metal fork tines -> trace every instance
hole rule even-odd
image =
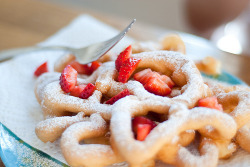
[[[75,55],[77,59],[80,63],[85,64],[93,61],[98,59],[98,58],[102,56],[106,53],[118,43],[125,35],[129,30],[133,24],[136,20],[134,19],[123,31],[116,36],[106,41],[94,44],[84,48],[78,49],[74,49],[73,52]]]

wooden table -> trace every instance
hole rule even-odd
[[[85,9],[81,11],[62,6],[58,6],[40,1],[24,0],[21,1],[17,0],[0,0],[0,50],[8,49],[17,47],[30,46],[35,44],[44,40],[48,37],[52,35],[60,29],[70,23],[70,21],[80,14],[84,13],[88,13],[109,24],[121,30],[131,19],[118,18],[114,16],[109,16],[105,14],[100,13],[96,13],[92,11]],[[235,55],[229,54],[221,58],[223,64],[223,68],[230,73],[238,77],[250,85],[250,56]],[[147,25],[137,22],[136,26],[133,27],[133,31],[131,31],[129,35],[139,40],[145,40],[156,39],[156,35],[158,32],[159,28],[151,25]],[[4,166],[1,162],[0,167]]]

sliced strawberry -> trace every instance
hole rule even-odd
[[[72,62],[68,65],[70,65],[80,74],[90,75],[91,73],[89,66],[87,65],[80,64],[79,62],[75,61]]]
[[[143,84],[143,85],[147,83],[152,76],[153,72],[152,73],[151,69],[146,69],[144,70],[139,72],[134,75],[134,79],[137,81],[138,81]]]
[[[217,110],[222,111],[223,111],[223,106],[220,104],[219,104],[216,106]]]
[[[97,62],[99,61],[96,61],[92,62],[90,68],[89,66],[90,69],[91,74],[92,73],[96,70],[101,66],[101,63]]]
[[[86,86],[87,85],[83,84],[81,85],[75,86],[74,88],[70,93],[70,95],[77,97],[80,97],[81,92],[83,91]]]
[[[139,72],[134,75],[134,79],[138,81],[144,85],[149,82],[150,79],[154,78],[158,78],[168,85],[170,89],[171,88],[176,84],[169,78],[169,77],[165,75],[161,75],[157,72],[150,71],[152,70],[150,69],[146,69],[144,70]]]
[[[118,76],[118,81],[124,83],[126,83],[138,65],[141,60],[142,59],[130,58],[128,59],[124,62],[120,68],[120,70]]]
[[[97,69],[98,69],[101,64],[102,63],[100,63],[97,61],[91,62],[93,63],[85,64],[80,64],[79,62],[75,61],[72,62],[68,65],[70,65],[80,74],[90,75]]]
[[[80,98],[85,99],[86,99],[92,95],[95,90],[96,87],[94,87],[96,86],[91,83],[90,83],[88,84],[87,84],[85,88],[83,90],[80,95]]]
[[[214,109],[218,110],[223,111],[222,105],[218,103],[217,97],[215,96],[211,96],[213,97],[207,97],[199,100],[198,102],[198,106],[201,107],[205,107]]]
[[[157,72],[152,72],[152,74],[151,75],[155,77],[158,77],[159,78],[171,88],[174,88],[172,87],[176,84],[171,80],[171,78],[165,75],[162,75]]]
[[[151,129],[149,130],[151,130],[157,126],[155,122],[145,117],[141,116],[136,116],[138,117],[133,118],[132,123],[132,128],[134,133],[138,132],[137,131],[138,125],[141,124],[146,124],[150,125]]]
[[[38,67],[37,68],[34,73],[35,76],[37,77],[46,72],[48,72],[48,67],[47,62],[45,62]]]
[[[136,139],[140,141],[144,141],[147,136],[150,132],[151,130],[151,126],[147,124],[139,124],[137,127],[137,133],[136,137],[137,135]]]
[[[173,88],[175,84],[171,79],[171,78],[165,75],[160,75],[160,79],[164,82],[170,87],[168,88]]]
[[[166,96],[171,93],[171,90],[168,85],[159,78],[158,77],[154,77],[150,79],[144,86],[144,87],[148,92],[158,95],[162,96]]]
[[[130,95],[130,93],[128,89],[126,89],[124,90],[118,94],[107,101],[106,100],[106,104],[108,104],[112,105],[113,104],[120,99],[125,97],[126,96]]]
[[[66,93],[67,93],[71,92],[74,88],[77,82],[77,72],[74,68],[69,65],[67,65],[63,71],[60,77],[60,83],[62,90]]]
[[[120,69],[120,68],[125,61],[129,58],[130,58],[130,57],[132,53],[132,48],[130,44],[126,49],[119,54],[115,62],[116,68],[118,72]]]

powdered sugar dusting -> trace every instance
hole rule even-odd
[[[66,117],[60,117],[56,118],[46,119],[46,120],[41,122],[38,124],[39,128],[45,129],[46,131],[46,128],[53,128],[51,129],[58,127],[64,128],[64,127],[68,125],[66,124],[71,124],[71,122],[78,122],[83,121],[87,118],[83,118],[83,113],[80,113],[76,116],[68,117],[64,116]]]
[[[214,129],[211,125],[207,125],[205,128],[208,132],[212,132]]]

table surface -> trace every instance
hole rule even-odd
[[[0,0],[0,50],[35,45],[35,44],[44,40],[48,37],[52,35],[60,29],[70,23],[70,21],[80,14],[86,13],[90,14],[104,22],[113,26],[121,30],[131,19],[118,18],[115,16],[111,16],[102,13],[94,12],[88,9],[77,10],[64,6],[60,6],[40,1],[24,0],[20,1],[14,0]],[[227,56],[223,56],[220,58],[223,64],[223,68],[230,73],[236,76],[250,85],[250,56],[227,54]],[[147,40],[156,39],[156,35],[160,29],[158,27],[137,22],[137,24],[133,27],[133,31],[128,34],[138,40]],[[0,167],[4,166],[1,161]]]

